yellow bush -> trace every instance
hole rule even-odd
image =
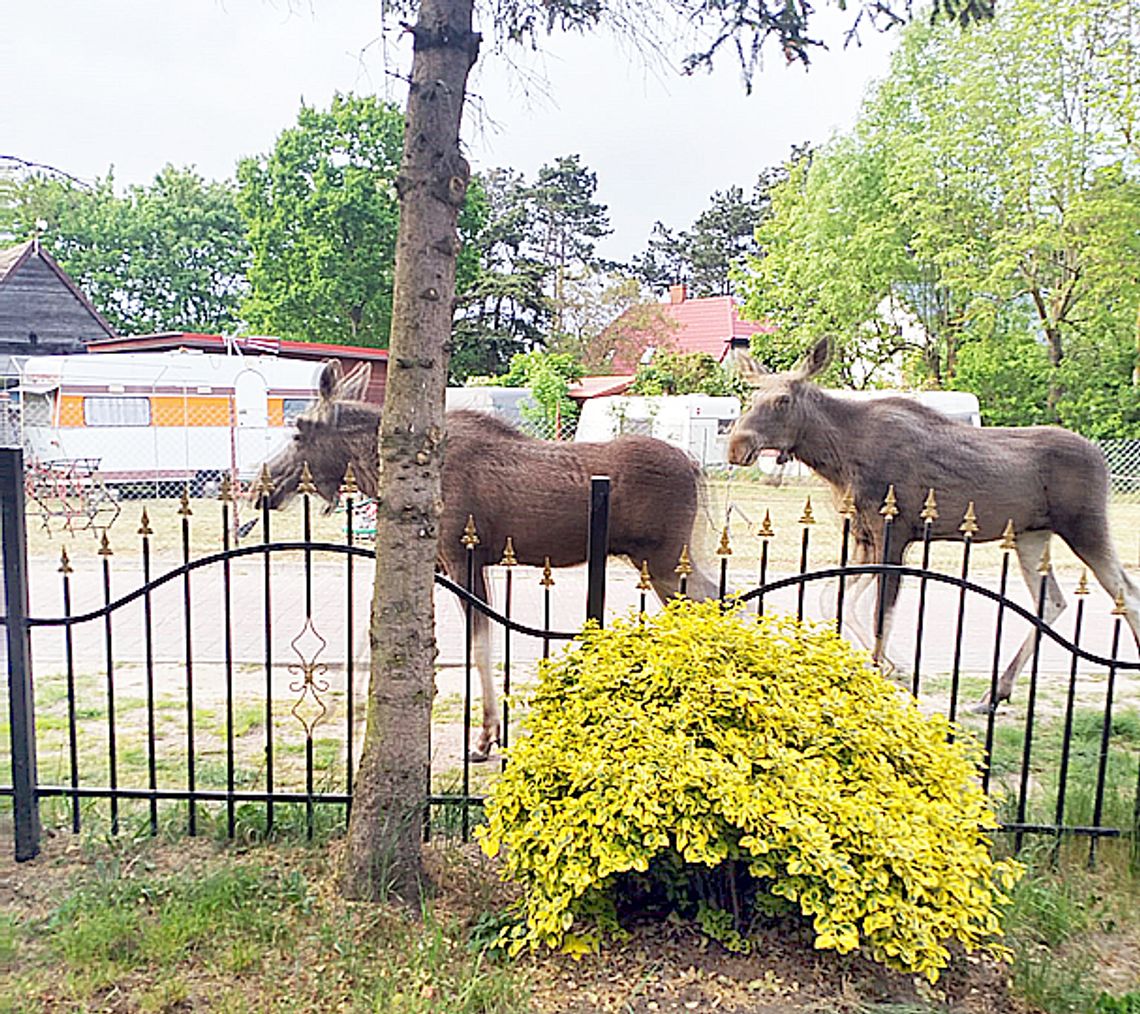
[[[653,618],[636,618],[587,631],[580,646],[543,665],[525,724],[529,732],[509,752],[509,763],[490,800],[480,842],[488,855],[505,851],[504,876],[523,884],[522,919],[502,931],[501,943],[511,951],[544,945],[574,952],[597,947],[605,935],[620,933],[619,913],[629,898],[696,917],[705,932],[742,949],[753,921],[784,906],[798,908],[814,926],[816,947],[846,952],[859,948],[888,966],[936,979],[949,958],[947,942],[1000,953],[1000,913],[1021,868],[1015,862],[992,860],[987,832],[997,824],[976,778],[977,746],[963,738],[948,742],[951,726],[942,716],[926,716],[829,628],[811,628],[786,618],[756,619],[711,603],[677,600]]]

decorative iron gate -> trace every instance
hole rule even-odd
[[[169,567],[159,574],[152,521],[143,509],[137,530],[137,565],[119,565],[107,531],[81,583],[65,550],[51,582],[58,609],[30,614],[21,452],[0,449],[0,488],[11,753],[10,778],[0,769],[0,795],[11,798],[16,857],[26,859],[37,853],[42,807],[52,823],[155,835],[171,821],[180,831],[238,837],[292,825],[307,835],[348,815],[361,718],[356,657],[364,625],[354,622],[375,553],[361,541],[359,497],[348,480],[339,539],[319,534],[308,494],[303,494],[300,538],[273,539],[268,508],[257,517],[261,529],[241,543],[229,490],[217,505],[221,549],[194,556],[201,528],[185,495],[178,507],[178,538]],[[1112,648],[1101,654],[1082,645],[1087,609],[1080,595],[1072,637],[1043,622],[1045,577],[1034,608],[1017,603],[1007,591],[1008,547],[996,590],[970,576],[970,532],[963,537],[958,575],[931,570],[928,538],[921,567],[848,564],[849,520],[844,522],[838,567],[809,567],[812,517],[809,502],[801,520],[798,569],[778,575],[770,565],[771,525],[761,525],[759,570],[749,591],[730,595],[730,543],[727,528],[719,541],[720,595],[760,612],[775,605],[804,617],[808,586],[833,586],[841,622],[849,583],[863,575],[877,581],[903,576],[918,584],[910,690],[977,734],[988,759],[980,774],[987,788],[1009,788],[1000,816],[1018,846],[1025,834],[1088,835],[1092,855],[1100,838],[1135,833],[1140,814],[1140,713],[1130,704],[1140,662],[1122,658],[1123,605],[1108,620]],[[459,622],[443,630],[444,651],[463,659],[450,667],[453,691],[437,693],[424,830],[466,833],[497,768],[469,761],[472,691],[472,618],[481,610],[497,631],[504,695],[511,694],[513,674],[578,633],[551,625],[555,601],[549,569],[538,580],[539,593],[522,596],[508,547],[504,547],[501,613],[470,594],[471,573],[463,586],[437,574],[436,583]],[[996,688],[1004,642],[1014,621],[1029,629],[1034,647],[1023,686],[1024,716],[1001,714],[994,707],[973,718],[960,705],[966,693]],[[592,489],[586,615],[602,621],[605,609],[607,485],[599,480]],[[1064,657],[1067,674],[1050,703],[1041,698],[1040,662],[1047,647]],[[937,641],[951,660],[936,673],[930,662]],[[1082,706],[1082,681],[1098,693],[1094,709]],[[511,716],[506,698],[502,710],[503,745],[508,746]],[[992,628],[976,622],[982,605],[994,614]],[[644,611],[649,583],[643,572],[637,604]],[[876,637],[884,634],[881,607],[872,620]],[[989,664],[965,663],[983,648]]]

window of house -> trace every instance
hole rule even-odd
[[[96,396],[89,396],[84,399],[84,424],[92,427],[105,426],[149,426],[151,421],[151,407],[148,397]]]

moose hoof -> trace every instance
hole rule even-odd
[[[499,742],[498,736],[489,734],[480,737],[477,743],[469,749],[468,755],[468,759],[473,762],[485,762],[490,758],[492,747]]]

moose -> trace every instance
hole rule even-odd
[[[975,542],[1002,538],[1008,522],[1015,532],[1018,563],[1027,586],[1036,595],[1044,562],[1046,584],[1043,620],[1051,624],[1067,605],[1048,560],[1048,543],[1053,532],[1063,539],[1113,598],[1123,601],[1126,618],[1140,647],[1140,588],[1125,571],[1112,544],[1107,521],[1108,473],[1101,451],[1086,439],[1059,427],[977,428],[951,419],[910,399],[888,397],[860,403],[834,398],[812,381],[828,366],[833,348],[825,337],[790,371],[768,373],[750,356],[737,357],[736,369],[755,390],[751,406],[741,415],[730,434],[728,458],[735,465],[751,465],[763,450],[776,450],[779,464],[796,458],[826,481],[837,499],[853,497],[853,562],[901,564],[908,546],[924,537],[922,512],[929,491],[935,490],[938,516],[932,522],[932,539],[960,538],[960,524],[971,501],[977,505]],[[870,638],[849,610],[848,625],[858,640],[872,649],[875,661],[889,674],[897,668],[885,652],[891,614],[899,592],[899,575],[887,575],[881,586],[883,623],[878,638]],[[1034,650],[1032,634],[1020,647],[1001,674],[994,701],[987,691],[978,708],[991,708],[1010,698],[1016,678]],[[898,507],[887,539],[881,507],[892,484]],[[874,582],[873,575],[862,575],[851,582],[852,605]]]
[[[464,410],[447,413],[442,474],[442,510],[438,546],[438,568],[454,581],[465,580],[468,552],[474,552],[474,596],[488,602],[486,568],[498,562],[509,536],[519,564],[562,567],[586,561],[590,476],[610,476],[609,553],[647,566],[654,592],[663,601],[679,592],[678,560],[691,535],[701,494],[699,465],[683,451],[657,439],[630,435],[605,443],[555,443],[529,437],[502,420],[480,412]],[[266,496],[269,507],[280,508],[297,493],[304,464],[308,464],[317,493],[331,506],[335,504],[350,462],[362,493],[374,499],[378,494],[379,460],[377,438],[381,409],[363,401],[372,365],[363,362],[346,375],[334,359],[321,372],[316,402],[296,419],[297,432],[291,442],[266,464],[273,488]],[[472,611],[473,652],[481,683],[483,722],[471,759],[485,760],[501,736],[492,675],[489,619],[478,609]],[[691,598],[706,598],[716,594],[714,583],[695,566],[685,588]],[[476,521],[479,542],[471,551],[461,542],[469,516]]]

